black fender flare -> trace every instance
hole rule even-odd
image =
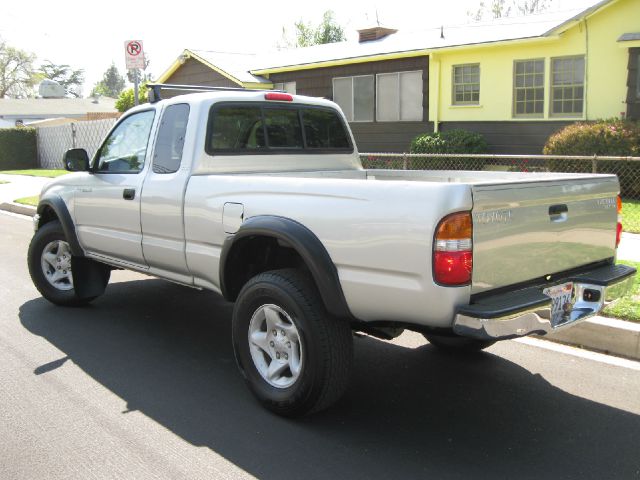
[[[77,257],[84,257],[84,252],[79,242],[73,221],[66,204],[60,196],[49,196],[39,202],[37,209],[37,213],[42,217],[46,208],[51,208],[55,213],[62,226],[66,238],[69,244],[72,254]],[[42,225],[39,223],[38,228]]]
[[[296,221],[285,217],[265,215],[248,218],[242,225],[237,233],[228,237],[225,241],[222,249],[219,269],[221,290],[224,297],[230,301],[235,301],[239,291],[230,291],[225,282],[229,268],[229,259],[234,247],[243,239],[250,237],[271,237],[283,242],[296,251],[300,256],[309,270],[315,282],[327,311],[336,317],[353,319],[342,290],[337,270],[330,256],[322,243],[313,232],[303,225]]]

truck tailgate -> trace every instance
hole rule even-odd
[[[616,176],[594,176],[488,185],[478,184],[473,186],[473,265],[472,294],[523,282],[610,258],[615,255],[615,230],[617,219],[616,197],[620,189]]]

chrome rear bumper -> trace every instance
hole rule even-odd
[[[496,340],[513,338],[533,334],[546,334],[570,326],[595,315],[608,305],[626,294],[631,289],[636,269],[622,265],[610,265],[577,275],[558,280],[557,284],[573,282],[574,301],[570,310],[559,317],[552,318],[551,299],[542,293],[543,287],[533,287],[486,297],[474,304],[459,308],[454,320],[453,329],[457,335],[486,340]],[[594,292],[598,292],[597,301],[588,301],[585,297],[594,297]],[[585,291],[590,291],[589,295],[585,295]]]

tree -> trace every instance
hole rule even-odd
[[[118,98],[119,94],[124,90],[125,84],[125,80],[118,70],[114,63],[105,71],[102,80],[96,83],[91,93],[92,96],[97,94],[114,98]]]
[[[324,44],[340,42],[346,40],[344,29],[335,22],[333,11],[329,10],[324,13],[322,21],[315,30],[314,35],[314,44]]]
[[[82,86],[84,82],[84,69],[73,70],[69,65],[63,64],[55,64],[47,59],[40,67],[39,75],[43,78],[55,81],[65,88],[66,93],[75,97],[80,97],[82,92]]]
[[[548,9],[554,0],[490,0],[488,3],[481,1],[477,10],[467,12],[468,16],[472,19],[476,21],[487,19],[494,19],[516,15],[526,15],[540,13]]]
[[[306,47],[314,45],[340,42],[346,40],[346,38],[343,27],[336,23],[333,11],[329,10],[323,14],[322,22],[315,27],[311,22],[306,22],[301,19],[294,24],[295,34],[295,40],[291,40],[288,36],[287,29],[283,27],[282,41],[278,45],[279,48],[295,48]]]
[[[10,46],[0,39],[0,98],[11,97],[25,97],[33,95],[32,88],[35,83],[35,72],[33,64],[36,58],[34,54]]]
[[[116,109],[120,112],[124,112],[133,107],[135,102],[134,101],[134,90],[132,87],[121,92],[115,104]],[[139,104],[145,103],[148,101],[148,97],[146,85],[146,82],[139,86]]]

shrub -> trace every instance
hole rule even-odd
[[[36,132],[34,128],[26,127],[12,128],[0,129],[0,170],[23,169],[37,168],[37,159]]]
[[[131,108],[135,105],[134,92],[134,88],[128,88],[130,89],[123,90],[116,101],[115,104],[116,109],[120,112],[125,112]],[[145,82],[139,86],[139,104],[148,103],[148,90]]]
[[[419,154],[422,153],[429,154],[433,153],[440,154],[451,154],[462,153],[473,154],[486,153],[488,149],[487,142],[481,134],[460,129],[455,129],[447,131],[422,134],[414,138],[410,147],[410,152]],[[482,170],[485,163],[483,159],[471,159],[460,157],[461,158],[444,159],[429,159],[427,163],[432,167],[438,165],[446,165],[447,169],[460,170],[469,170],[473,169]],[[424,159],[420,161],[421,165],[425,165]]]
[[[549,137],[543,149],[544,154],[559,155],[640,156],[640,124],[636,122],[614,119],[591,122],[579,122],[565,127]],[[640,161],[606,161],[597,161],[596,167],[597,173],[612,173],[618,175],[620,183],[622,196],[629,198],[640,198]],[[575,160],[558,160],[547,160],[547,166],[550,171],[565,172],[592,172],[592,162]]]

